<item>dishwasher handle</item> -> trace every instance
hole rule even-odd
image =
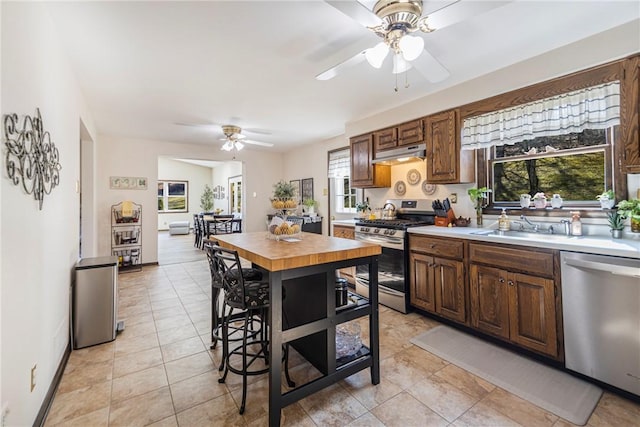
[[[609,273],[616,275],[628,277],[640,278],[640,268],[636,268],[627,266],[583,260],[571,258],[564,259],[565,265],[581,268]]]

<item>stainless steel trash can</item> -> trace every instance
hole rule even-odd
[[[115,340],[118,327],[117,322],[117,307],[118,291],[117,287],[118,269],[118,258],[114,256],[81,259],[75,266],[75,280],[73,286],[72,320],[73,348],[77,349]]]

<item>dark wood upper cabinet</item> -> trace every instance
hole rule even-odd
[[[621,136],[623,151],[623,171],[629,173],[640,173],[640,56],[635,56],[624,61],[622,74],[621,87]]]
[[[373,135],[370,133],[350,138],[351,162],[351,185],[355,188],[391,187],[391,175],[390,166],[372,164],[373,156]]]
[[[423,119],[418,119],[395,126],[379,130],[374,132],[374,145],[376,153],[406,145],[420,143],[424,142],[424,126]]]
[[[389,149],[396,148],[398,140],[397,135],[397,130],[396,126],[391,128],[383,129],[373,133],[375,152],[383,151]]]
[[[397,131],[398,143],[399,146],[421,143],[424,142],[424,126],[423,119],[420,119],[408,122],[398,125]]]
[[[467,151],[461,152],[459,117],[457,108],[425,117],[425,132],[427,159],[427,181],[431,183],[454,183],[471,182],[475,180],[474,151]]]

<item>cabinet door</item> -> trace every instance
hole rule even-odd
[[[426,132],[427,160],[428,161],[427,172],[427,181],[435,183],[455,183],[459,181],[459,176],[458,172],[459,164],[459,140],[457,128],[457,117],[456,110],[451,110],[426,117]]]
[[[397,146],[415,144],[424,142],[424,129],[423,120],[419,119],[411,122],[404,123],[398,126],[397,131]]]
[[[359,137],[351,138],[351,180],[354,185],[370,185],[373,180],[373,170],[371,162],[373,158],[372,145],[372,137],[370,133]]]
[[[507,283],[509,291],[510,335],[512,341],[525,347],[554,356],[557,355],[556,317],[554,295],[554,280],[529,275],[514,273],[509,273]]]
[[[410,252],[410,303],[414,306],[421,309],[432,312],[436,312],[434,289],[434,258],[423,254]]]
[[[436,312],[444,317],[460,322],[464,323],[466,319],[465,312],[464,271],[464,266],[462,262],[440,258],[434,258],[435,267],[434,282],[435,294]]]
[[[394,148],[397,146],[398,139],[397,128],[393,127],[374,132],[373,136],[374,140],[374,146],[376,152]]]
[[[509,338],[509,310],[508,306],[509,300],[506,279],[507,273],[499,269],[471,264],[470,269],[470,288],[471,320],[472,326],[482,331],[507,339]]]
[[[367,134],[351,138],[351,184],[353,188],[391,187],[391,173],[390,166],[372,164],[373,152],[373,139],[372,134]]]
[[[338,237],[350,239],[354,239],[355,235],[355,231],[353,227],[334,225],[333,228],[333,235],[334,237]]]
[[[627,172],[632,173],[636,173],[640,172],[640,56],[636,56],[628,59],[624,62],[624,69],[622,82],[621,105],[621,122],[628,124],[625,126],[620,126],[622,133],[623,160]]]

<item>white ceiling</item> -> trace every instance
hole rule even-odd
[[[200,123],[235,124],[258,132],[245,132],[248,138],[273,143],[273,148],[246,146],[250,149],[285,151],[294,146],[330,138],[343,133],[345,123],[363,118],[631,21],[640,18],[640,2],[632,1],[501,1],[490,11],[424,36],[425,48],[449,70],[451,77],[437,84],[429,83],[414,69],[407,73],[410,88],[404,89],[404,75],[399,75],[399,92],[394,92],[395,79],[388,64],[378,71],[363,62],[331,80],[318,82],[314,76],[380,41],[371,32],[324,1],[96,2],[51,2],[48,7],[81,86],[98,131],[102,134],[222,146],[220,126],[187,127],[175,123]],[[425,1],[425,9],[433,10],[448,2]]]

